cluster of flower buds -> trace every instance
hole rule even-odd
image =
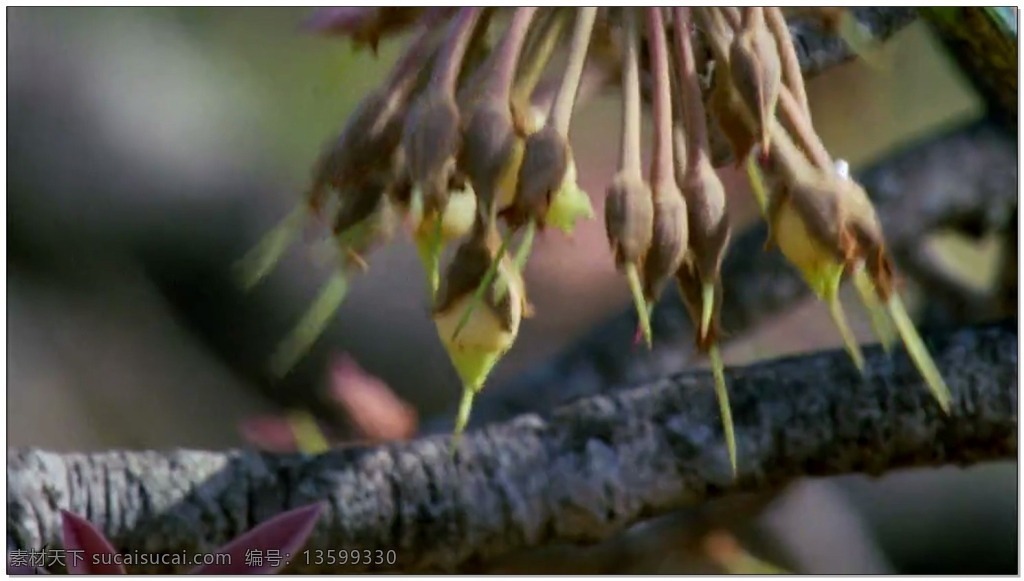
[[[638,339],[651,344],[650,314],[662,291],[674,280],[694,321],[697,347],[711,358],[730,463],[736,472],[736,451],[722,362],[717,348],[722,292],[720,269],[730,237],[725,190],[713,166],[712,137],[723,134],[738,165],[745,162],[777,246],[830,305],[858,367],[862,358],[846,327],[836,293],[843,276],[852,275],[884,338],[892,336],[882,305],[886,304],[904,341],[944,407],[949,396],[899,303],[878,222],[863,189],[833,162],[812,127],[800,70],[782,11],[777,8],[462,8],[416,9],[341,9],[321,14],[317,26],[375,46],[380,38],[412,26],[412,37],[382,86],[365,98],[319,160],[307,199],[242,262],[250,285],[267,273],[310,215],[334,223],[333,243],[342,268],[275,359],[279,372],[286,372],[313,340],[344,295],[346,275],[354,266],[365,268],[364,255],[404,224],[412,235],[427,274],[437,330],[465,387],[455,433],[465,428],[472,401],[493,368],[514,343],[522,319],[532,314],[522,274],[536,232],[551,225],[567,234],[593,214],[588,195],[580,189],[568,131],[585,70],[597,57],[621,70],[622,113],[619,167],[607,191],[604,221],[615,265],[626,277],[638,313]],[[654,122],[652,156],[646,173],[641,162],[641,117],[646,93]],[[546,100],[538,84],[555,62],[553,90]],[[443,248],[458,244],[451,261],[442,269]],[[701,77],[703,65],[712,71],[709,89]],[[563,48],[565,60],[551,58]]]

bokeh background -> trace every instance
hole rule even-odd
[[[300,33],[306,9],[42,9],[8,8],[8,444],[63,450],[244,446],[240,421],[301,406],[328,382],[331,360],[346,352],[425,417],[449,412],[460,388],[430,321],[424,280],[407,235],[375,253],[330,328],[294,373],[278,383],[267,375],[267,358],[330,274],[304,247],[295,247],[263,286],[244,294],[231,276],[231,265],[289,210],[306,186],[312,161],[362,95],[383,78],[399,46],[385,42],[378,56],[353,50],[347,41]],[[802,483],[784,494],[759,521],[762,554],[816,572],[1016,572],[1017,466],[999,463],[975,468],[907,471],[877,479],[856,477]],[[897,147],[981,114],[978,100],[922,24],[899,32],[874,60],[838,66],[810,82],[809,91],[816,126],[830,149],[857,169]],[[495,372],[493,387],[543,360],[629,304],[625,286],[612,267],[600,219],[568,239],[552,232],[542,239],[526,273],[538,316],[525,322],[516,346]],[[727,364],[840,345],[823,306],[809,300],[728,345]],[[572,136],[584,187],[593,195],[597,212],[616,159],[618,102],[614,95],[596,98],[579,111]],[[996,242],[969,243],[945,237],[934,241],[978,286],[995,276]],[[642,572],[686,571],[695,557],[686,551],[673,552],[671,538],[633,553],[633,564],[608,564],[607,570]],[[735,229],[754,222],[757,214],[740,175],[726,171]],[[582,563],[536,555],[533,571],[586,572]],[[851,302],[857,334],[872,342],[865,319]],[[352,431],[343,421],[324,426],[339,440]]]

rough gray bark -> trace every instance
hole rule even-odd
[[[436,437],[373,448],[343,448],[315,457],[248,452],[157,451],[61,455],[33,449],[8,452],[8,544],[25,549],[59,544],[59,508],[84,515],[112,538],[119,550],[154,551],[209,550],[280,510],[325,498],[331,505],[308,544],[310,549],[396,550],[398,561],[394,567],[326,567],[293,555],[294,570],[306,572],[354,572],[362,570],[450,571],[478,564],[518,549],[559,541],[592,542],[608,537],[631,523],[725,494],[769,489],[802,477],[859,472],[877,474],[904,467],[971,463],[1017,456],[1017,333],[1015,320],[931,336],[926,340],[954,395],[951,413],[944,417],[902,349],[889,356],[876,347],[866,348],[867,373],[861,378],[842,350],[784,359],[728,370],[741,464],[738,482],[731,481],[710,376],[701,372],[681,374],[633,389],[584,399],[557,410],[545,419],[533,414],[467,434],[454,461],[446,437]]]
[[[914,259],[924,237],[940,228],[965,229],[964,224],[973,224],[975,231],[1004,230],[1012,237],[1016,232],[1017,180],[1016,141],[989,119],[966,124],[884,156],[856,175],[872,197],[898,265],[906,269],[904,273],[927,284],[957,325],[987,319],[997,314],[980,306],[1016,304],[1015,284],[1009,301],[964,292],[961,287],[933,284],[944,272],[927,269],[934,264]],[[675,291],[665,293],[651,320],[655,336],[653,351],[632,347],[631,340],[636,325],[633,307],[627,307],[562,353],[504,385],[484,391],[475,402],[471,425],[480,425],[535,410],[550,409],[570,399],[608,391],[681,371],[697,355],[693,347],[694,326]],[[733,337],[778,314],[811,294],[797,271],[790,266],[777,250],[763,251],[768,228],[761,222],[734,237],[723,263],[723,329]],[[430,431],[450,431],[453,412],[434,419],[425,426]]]

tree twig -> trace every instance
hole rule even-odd
[[[696,372],[669,377],[636,389],[584,399],[555,411],[547,420],[532,414],[466,435],[454,460],[446,436],[372,448],[341,448],[316,457],[236,451],[114,452],[64,455],[36,450],[12,450],[8,458],[8,539],[21,550],[59,545],[61,507],[92,520],[123,551],[167,552],[208,550],[273,513],[322,498],[330,503],[307,548],[394,551],[394,565],[318,565],[313,553],[291,556],[292,570],[310,573],[372,570],[447,571],[482,563],[511,551],[557,541],[590,542],[601,540],[639,520],[731,493],[770,489],[801,477],[859,472],[877,475],[898,468],[972,463],[1017,456],[1017,336],[1015,320],[925,337],[954,395],[949,416],[941,412],[903,351],[887,356],[879,347],[866,348],[867,372],[861,377],[841,349],[729,370],[740,457],[739,479],[733,482],[718,423],[710,373]]]

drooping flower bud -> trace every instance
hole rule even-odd
[[[770,125],[774,117],[775,108],[782,83],[782,68],[774,38],[764,23],[763,8],[759,7],[744,8],[742,25],[735,36],[730,48],[729,67],[733,84],[740,99],[757,120],[762,150],[766,153],[770,148]]]
[[[483,388],[487,378],[494,366],[511,347],[518,333],[519,325],[524,313],[525,297],[522,279],[507,256],[501,258],[496,270],[497,274],[492,283],[483,288],[483,296],[477,296],[481,282],[498,257],[500,237],[494,225],[479,219],[473,233],[458,249],[447,270],[433,310],[433,317],[440,338],[463,384],[463,397],[456,423],[455,434],[461,434],[467,424],[473,397]],[[464,312],[476,304],[480,303],[462,329],[456,333]],[[499,286],[505,290],[497,300]]]
[[[645,298],[650,305],[656,302],[669,279],[673,277],[685,258],[688,248],[688,221],[686,205],[678,188],[673,188],[655,190],[653,198],[653,226],[651,244],[643,265],[643,282]]]

